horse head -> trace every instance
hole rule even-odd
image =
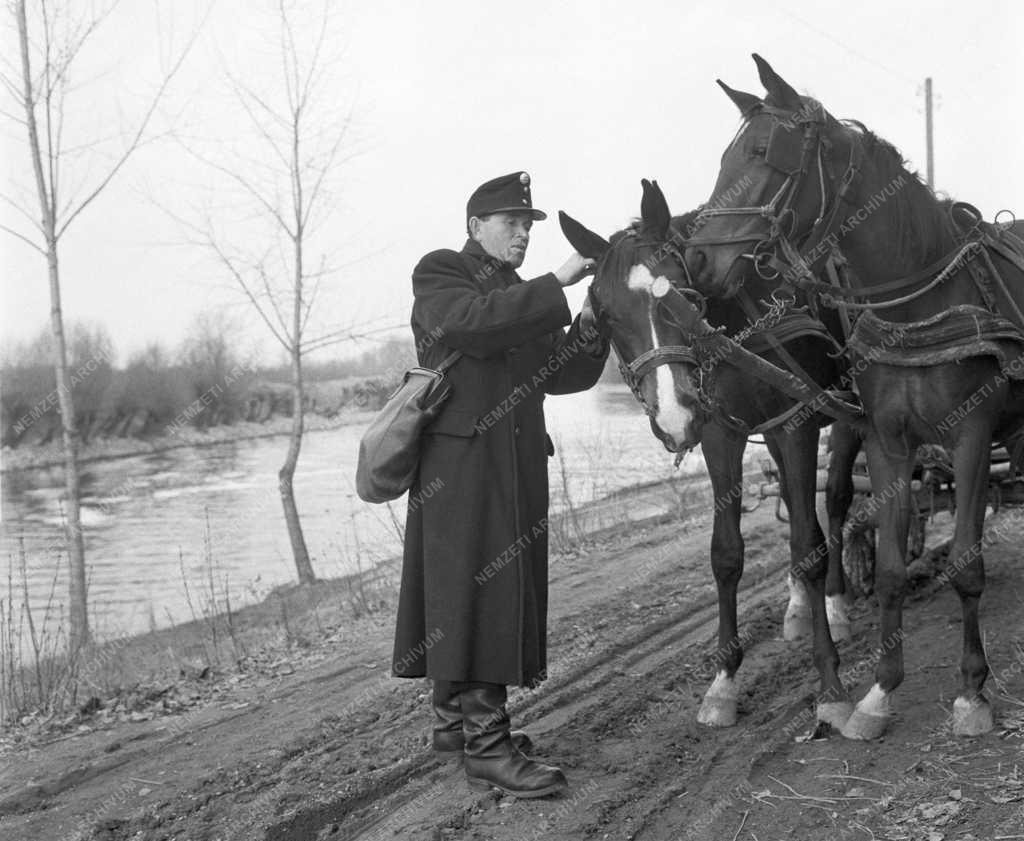
[[[843,170],[835,173],[831,163],[851,152],[851,138],[815,99],[801,96],[758,55],[753,56],[767,95],[763,98],[730,88],[719,79],[718,83],[742,113],[742,125],[722,156],[721,166],[712,197],[702,206],[684,256],[697,288],[707,295],[728,298],[737,292],[750,267],[764,280],[775,280],[779,274],[778,263],[773,259],[782,238],[796,244],[807,238],[836,200],[837,181]]]
[[[685,285],[685,276],[679,252],[673,245],[669,207],[656,183],[644,180],[641,218],[627,228],[614,234],[609,242],[561,211],[559,215],[562,231],[579,254],[599,261],[588,295],[596,318],[607,321],[622,375],[649,416],[652,430],[670,452],[682,452],[699,444],[702,421],[699,396],[697,364],[687,336],[659,312],[658,285]]]

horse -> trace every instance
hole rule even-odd
[[[684,295],[690,292],[678,244],[697,212],[673,217],[658,184],[644,180],[640,218],[607,241],[563,212],[559,214],[563,232],[577,252],[598,262],[587,297],[596,320],[607,324],[623,377],[650,418],[652,430],[669,451],[684,452],[701,442],[714,493],[711,563],[718,593],[719,621],[715,679],[703,697],[697,721],[712,726],[731,726],[737,722],[737,672],[744,656],[737,623],[737,592],[744,566],[744,542],[741,530],[744,452],[750,432],[761,432],[780,470],[782,495],[790,514],[790,599],[782,626],[788,641],[813,632],[814,658],[827,688],[839,683],[834,638],[850,637],[841,554],[843,522],[853,498],[852,467],[861,443],[850,428],[844,427],[834,434],[827,498],[831,537],[826,543],[815,510],[819,430],[825,419],[815,410],[801,412],[804,407],[740,369],[702,353],[699,344],[662,309],[654,286],[670,284]],[[783,319],[774,317],[772,306],[754,301],[771,290],[751,277],[748,309],[731,301],[708,301],[706,319],[770,361],[797,365],[806,379],[821,386],[839,383],[842,364],[832,357],[840,327],[833,314],[828,328],[809,315],[798,297]],[[850,710],[822,707],[821,714],[831,721],[845,720]]]
[[[897,150],[857,121],[838,121],[814,98],[799,95],[762,57],[753,55],[766,94],[764,98],[718,83],[741,112],[742,124],[723,154],[714,193],[733,189],[737,206],[707,208],[699,214],[683,255],[697,290],[724,300],[738,295],[750,273],[772,279],[782,295],[798,288],[839,311],[852,325],[847,345],[853,377],[865,412],[865,446],[877,521],[875,587],[880,609],[880,651],[872,686],[839,730],[847,739],[875,739],[884,733],[891,717],[893,694],[904,678],[902,607],[907,584],[905,558],[911,503],[911,476],[919,443],[940,444],[952,454],[955,489],[955,532],[946,573],[962,602],[963,632],[959,690],[952,708],[952,732],[970,737],[993,729],[993,710],[983,691],[988,669],[979,626],[979,601],[985,586],[982,537],[992,441],[1005,441],[1024,423],[1024,314],[1024,226],[1016,222],[986,223],[971,205],[940,199],[906,164]],[[826,254],[839,250],[848,269],[826,283],[814,274]],[[847,698],[840,686],[830,700]]]

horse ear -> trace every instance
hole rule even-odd
[[[752,56],[757,66],[761,81],[776,106],[793,110],[799,110],[802,105],[802,101],[798,93],[783,79],[773,69],[762,57],[755,53]]]
[[[671,220],[671,216],[667,202],[657,182],[644,179],[642,181],[643,195],[641,203],[641,217],[644,230],[650,232],[658,239],[665,239]]]
[[[582,256],[589,259],[599,259],[610,249],[610,243],[599,235],[591,231],[560,209],[558,216],[561,229],[572,247]]]
[[[739,109],[745,118],[755,109],[763,105],[762,100],[755,95],[741,91],[733,89],[720,80],[716,80],[717,84],[720,86]]]

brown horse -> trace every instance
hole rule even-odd
[[[701,442],[714,492],[711,561],[719,599],[719,639],[714,661],[718,671],[697,715],[700,722],[715,726],[734,725],[737,717],[736,673],[744,655],[737,624],[737,592],[744,565],[744,542],[741,530],[744,452],[750,432],[761,431],[781,472],[783,497],[790,513],[790,602],[784,618],[784,637],[791,640],[813,631],[815,659],[827,691],[838,686],[838,659],[832,639],[849,637],[841,559],[841,529],[852,498],[852,465],[860,440],[848,427],[834,427],[832,465],[827,499],[831,536],[826,542],[815,513],[819,428],[829,421],[813,410],[801,414],[802,406],[742,370],[704,352],[695,337],[684,332],[660,303],[654,287],[667,282],[686,295],[687,281],[678,244],[697,213],[673,218],[658,185],[645,181],[640,220],[607,241],[562,212],[562,230],[580,254],[600,261],[588,296],[597,319],[607,321],[623,376],[649,415],[653,431],[670,451],[682,451]],[[751,312],[733,301],[708,301],[707,320],[771,362],[785,364],[784,357],[797,361],[807,378],[822,386],[837,384],[843,373],[833,354],[841,327],[832,312],[830,330],[807,314],[796,300],[784,316],[758,298],[771,291],[755,277],[751,281]],[[823,707],[822,715],[839,725],[849,716],[850,707]],[[781,337],[783,349],[775,349],[767,336]]]
[[[962,602],[963,634],[960,690],[953,706],[953,732],[970,736],[992,729],[992,710],[982,691],[988,671],[979,625],[979,602],[984,586],[982,542],[991,442],[1011,436],[1024,422],[1024,315],[1024,228],[1020,225],[987,225],[970,206],[940,201],[905,165],[897,151],[857,122],[837,122],[816,100],[798,95],[761,57],[754,55],[766,98],[722,87],[743,114],[742,127],[724,152],[715,192],[740,184],[739,207],[709,208],[700,214],[685,256],[696,286],[706,294],[726,298],[736,295],[752,269],[782,290],[803,289],[856,321],[848,343],[852,370],[867,417],[866,448],[878,524],[875,586],[881,613],[881,648],[873,685],[841,730],[848,738],[869,739],[883,733],[890,715],[892,693],[904,678],[902,608],[906,584],[905,559],[910,511],[911,473],[919,443],[940,443],[951,453],[955,472],[956,528],[947,572]],[[823,284],[814,274],[826,255],[838,249],[850,266],[845,281]],[[829,700],[846,699],[841,685]]]

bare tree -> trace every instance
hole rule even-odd
[[[293,484],[303,439],[305,398],[303,360],[308,353],[354,337],[352,328],[312,330],[311,320],[324,281],[339,268],[330,264],[330,247],[313,236],[336,208],[334,185],[338,168],[352,156],[347,144],[350,114],[339,106],[334,74],[340,62],[332,40],[331,2],[324,2],[314,23],[307,10],[297,10],[286,0],[280,0],[276,8],[275,78],[256,83],[251,67],[245,74],[227,71],[227,87],[244,123],[220,144],[220,153],[205,152],[197,142],[183,141],[187,151],[218,173],[226,189],[217,193],[223,205],[232,193],[240,197],[236,205],[249,224],[240,232],[224,233],[224,211],[209,213],[198,223],[175,217],[192,231],[192,241],[209,249],[287,355],[291,371],[292,424],[285,460],[278,473],[280,496],[299,582],[309,584],[316,580],[301,524]],[[268,231],[265,237],[253,234],[253,223]],[[258,252],[251,247],[254,241],[264,244]]]
[[[46,260],[48,273],[54,358],[65,461],[66,533],[70,571],[69,646],[73,654],[89,641],[84,543],[81,525],[77,458],[79,442],[62,311],[60,242],[70,225],[104,192],[132,155],[149,137],[149,128],[164,93],[184,61],[195,39],[195,34],[164,73],[136,127],[120,139],[122,143],[99,175],[90,177],[92,166],[84,165],[74,189],[67,189],[69,171],[80,158],[75,154],[99,145],[100,137],[72,149],[66,138],[66,108],[69,98],[82,90],[72,85],[72,72],[83,50],[117,6],[117,0],[101,6],[56,0],[33,2],[31,17],[26,0],[12,0],[9,7],[17,27],[20,64],[14,67],[7,63],[0,77],[8,95],[14,99],[25,116],[4,112],[3,116],[20,124],[25,131],[38,205],[33,213],[28,202],[6,195],[1,198],[27,220],[28,227],[21,230],[2,224],[0,228],[30,246]]]

